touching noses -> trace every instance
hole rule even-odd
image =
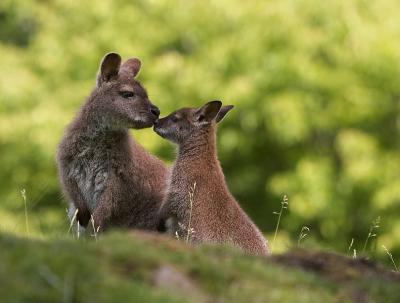
[[[151,105],[150,110],[151,113],[158,118],[160,114],[160,110],[158,109],[159,108],[153,105]]]

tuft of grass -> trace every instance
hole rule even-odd
[[[279,212],[273,212],[274,215],[278,215],[278,220],[276,226],[273,240],[271,246],[271,252],[273,252],[273,249],[276,238],[278,232],[281,219],[283,211],[283,210],[288,208],[288,199],[287,195],[284,195],[282,200],[281,203],[281,208]]]
[[[349,255],[353,246],[354,242],[354,238],[352,238],[350,244],[348,248],[348,252],[347,250],[348,255]]]
[[[78,220],[77,222],[77,237],[79,240],[80,236],[80,225]]]
[[[187,230],[186,243],[189,243],[191,235],[195,232],[194,231],[192,227],[191,229],[192,211],[193,209],[194,195],[196,187],[196,183],[195,181],[193,185],[190,189],[189,194],[190,207],[189,220]]]
[[[69,225],[68,233],[70,232],[74,224],[74,223],[76,220],[78,212],[78,209],[76,209],[72,218],[70,222],[70,227]],[[79,236],[79,231],[78,232],[78,238]],[[78,228],[79,230],[79,225],[78,224]]]
[[[101,226],[96,227],[98,228],[96,229],[93,215],[91,215],[91,220],[90,218],[91,225],[93,229],[93,233],[92,235],[95,239],[96,243],[98,239],[97,235],[99,231],[100,227]]]
[[[24,206],[25,222],[27,235],[29,236],[30,233],[29,228],[28,212],[27,207],[27,203],[26,190],[22,188],[21,193],[24,202]]]
[[[377,231],[380,226],[380,216],[379,216],[374,220],[373,220],[370,226],[369,232],[364,244],[362,252],[365,253],[369,240],[376,237],[377,235]]]
[[[190,206],[189,213],[189,219],[187,227],[184,223],[178,222],[179,227],[182,232],[186,232],[185,241],[188,245],[189,244],[191,240],[191,236],[195,233],[195,231],[191,226],[193,207],[194,199],[194,195],[196,187],[196,182],[194,182],[192,186],[191,186],[188,194],[189,196],[189,202]],[[181,238],[178,231],[175,231],[175,239],[180,240]],[[185,235],[181,236],[184,237],[184,236]]]
[[[309,227],[305,226],[303,226],[300,232],[297,243],[299,247],[300,246],[301,241],[307,237],[308,236],[308,232],[310,232],[310,231]]]
[[[383,245],[382,246],[386,253],[389,257],[390,258],[393,265],[395,269],[395,271],[399,272],[397,271],[399,271],[397,266],[392,255],[388,249]]]

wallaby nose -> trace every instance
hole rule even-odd
[[[160,114],[160,110],[155,106],[151,106],[150,112],[158,118]]]

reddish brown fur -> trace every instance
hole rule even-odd
[[[188,108],[182,109],[158,121],[154,128],[158,134],[178,144],[179,148],[178,156],[173,168],[172,174],[167,196],[160,211],[161,223],[160,227],[166,229],[173,234],[178,233],[180,238],[186,238],[189,226],[189,219],[191,214],[190,228],[193,228],[194,232],[190,237],[192,242],[197,243],[209,242],[214,243],[231,243],[250,253],[262,255],[270,254],[267,243],[262,234],[241,208],[227,188],[221,167],[217,158],[216,141],[216,122],[219,122],[233,106],[221,107],[221,102],[213,101],[198,109]],[[189,194],[196,183],[194,192],[192,210],[190,204]]]
[[[159,110],[150,101],[145,90],[138,81],[134,79],[140,68],[140,60],[133,58],[128,60],[120,67],[121,59],[119,55],[111,53],[103,59],[97,81],[97,85],[75,118],[67,129],[59,147],[57,158],[60,178],[65,193],[70,203],[70,215],[78,208],[77,219],[81,226],[86,227],[91,215],[93,215],[96,227],[100,225],[100,231],[112,226],[136,228],[154,230],[157,222],[157,212],[164,196],[168,171],[163,162],[150,154],[132,138],[129,132],[129,128],[143,128],[152,126],[159,114]]]

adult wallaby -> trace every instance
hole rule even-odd
[[[151,155],[130,136],[129,129],[139,129],[151,127],[159,116],[159,109],[150,102],[146,91],[143,87],[135,78],[141,68],[141,62],[136,58],[127,59],[121,66],[121,56],[115,53],[109,53],[103,58],[97,78],[97,84],[91,94],[67,129],[59,146],[57,158],[60,179],[65,193],[70,203],[70,217],[77,208],[77,220],[80,226],[86,227],[92,215],[96,229],[104,230],[111,226],[125,227],[154,230],[157,225],[157,213],[163,199],[167,183],[167,177],[168,171],[162,161]]]
[[[261,233],[235,200],[228,190],[220,164],[217,158],[216,141],[216,123],[220,122],[234,106],[222,106],[221,101],[212,101],[199,108],[183,108],[159,120],[155,124],[154,129],[156,133],[178,145],[178,156],[173,168],[167,195],[160,210],[160,217],[159,230],[163,230],[184,239],[190,240],[194,243],[229,243],[237,246],[249,253],[263,255],[269,254],[269,249],[266,241]]]

